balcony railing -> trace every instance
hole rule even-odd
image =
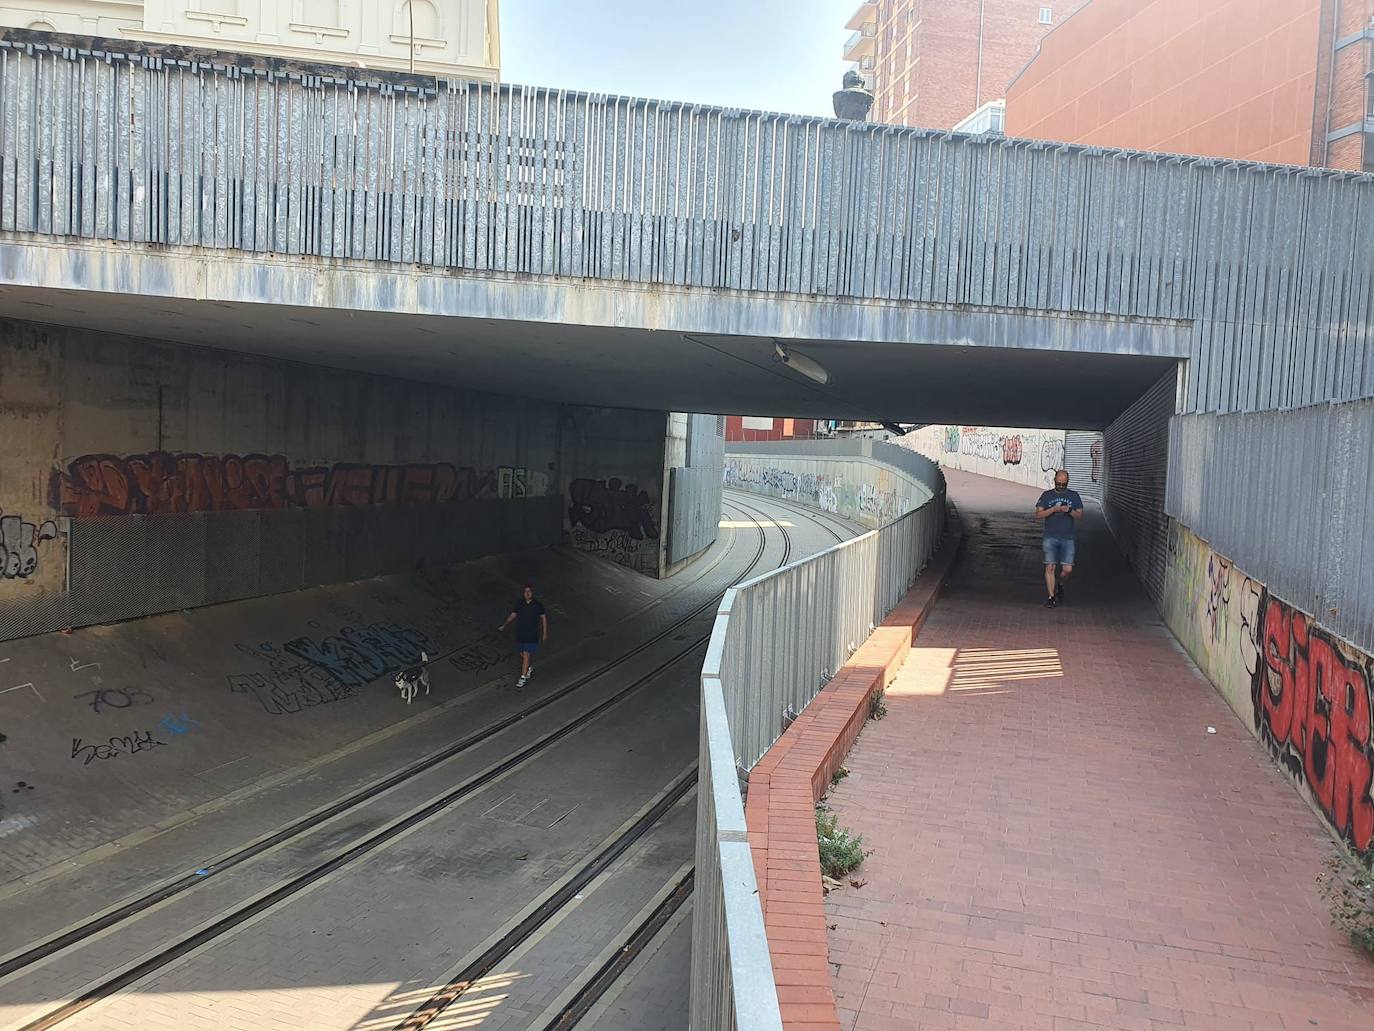
[[[851,35],[844,44],[843,56],[845,60],[857,60],[874,52],[876,44],[876,25],[868,23]]]

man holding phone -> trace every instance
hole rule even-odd
[[[1075,536],[1076,524],[1084,514],[1083,503],[1078,493],[1068,488],[1069,474],[1062,469],[1055,472],[1053,489],[1044,491],[1036,503],[1035,516],[1044,523],[1043,549],[1045,582],[1048,595],[1044,607],[1053,608],[1064,601],[1064,584],[1072,573],[1075,556]]]

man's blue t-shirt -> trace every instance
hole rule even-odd
[[[1074,540],[1076,520],[1068,511],[1049,515],[1044,521],[1044,537],[1049,538]],[[1073,511],[1083,510],[1083,504],[1080,495],[1071,489],[1052,488],[1043,492],[1037,503],[1037,507],[1043,509],[1052,508],[1060,504],[1068,503]]]

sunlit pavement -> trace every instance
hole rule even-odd
[[[1043,609],[1039,531],[1030,513],[1037,490],[949,471],[950,490],[966,526],[965,555],[887,698],[888,717],[864,729],[830,804],[872,852],[854,879],[827,898],[832,978],[843,1028],[1126,1029],[1374,1028],[1374,963],[1331,928],[1313,882],[1329,844],[1317,820],[1233,713],[1183,656],[1114,547],[1099,512],[1092,509],[1079,531],[1079,565],[1063,608]]]

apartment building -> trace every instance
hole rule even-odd
[[[1076,143],[1238,159],[1374,171],[1374,0],[1094,0],[1043,40],[1038,54],[1007,92],[1006,127],[1008,134]]]
[[[1061,20],[1083,5],[1086,0],[870,0],[860,4],[846,24],[853,32],[844,45],[843,55],[863,77],[876,98],[870,117],[873,121],[941,129],[953,129],[989,105],[982,115],[964,127],[969,131],[995,131],[1001,115],[995,103],[1005,96],[1007,86],[1033,56],[1042,38]]]

